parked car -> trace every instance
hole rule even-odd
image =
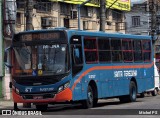
[[[160,84],[159,71],[155,63],[155,59],[154,62],[154,88],[147,90],[146,93],[150,93],[151,91],[152,96],[156,96],[157,95],[159,90],[160,90]]]

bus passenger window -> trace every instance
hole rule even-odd
[[[106,62],[110,62],[111,60],[111,55],[110,46],[110,42],[109,38],[104,39],[106,38],[100,38],[99,40],[98,38],[98,43],[99,57],[99,62],[103,62],[101,63]]]
[[[142,61],[142,51],[141,40],[134,40],[133,49],[134,47],[134,61]]]
[[[147,62],[151,60],[151,44],[150,40],[144,40],[143,42],[142,40],[143,50],[143,59],[146,63]]]
[[[123,39],[122,42],[122,46],[123,58],[124,62],[132,62],[133,60],[133,51],[132,40],[130,39]]]
[[[85,38],[84,41],[84,46],[85,50],[84,48],[85,53],[85,57],[86,63],[97,63],[98,61],[98,54],[97,45],[96,38],[92,37],[87,38],[89,37]]]
[[[122,62],[122,56],[121,43],[121,39],[112,39],[111,41],[111,45],[112,57],[112,61],[115,62]]]

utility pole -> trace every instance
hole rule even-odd
[[[26,19],[26,30],[33,30],[32,20],[33,14],[33,0],[27,0],[26,3],[26,15],[25,13]]]
[[[1,59],[0,66],[0,72],[2,77],[4,73],[3,70],[4,70],[3,66],[4,68],[3,64],[4,66],[3,61],[4,63],[3,58],[3,54],[4,50],[2,49],[4,49],[3,42],[3,35],[2,31],[3,33],[2,24],[3,24],[2,17],[2,0],[0,0],[0,61]],[[0,78],[1,79],[0,82],[1,80],[0,86],[0,90],[1,88],[0,93],[0,97],[2,97],[2,78]]]
[[[92,0],[87,0],[81,4],[78,5],[78,30],[81,30],[81,22],[80,24],[81,20],[80,22],[81,18],[80,8],[86,4],[87,3],[91,1]]]
[[[33,0],[26,0],[26,15],[25,13],[26,19],[26,30],[28,31],[29,30],[33,30],[32,20],[33,14]],[[31,103],[23,103],[23,107],[26,108],[31,108]]]
[[[105,28],[106,18],[106,0],[100,0],[100,29],[98,30],[105,32]]]
[[[151,22],[150,27],[150,33],[149,34],[151,35],[153,43],[155,42],[154,39],[155,41],[154,37],[155,39],[155,34],[157,29],[156,22],[157,13],[158,5],[155,3],[157,3],[156,0],[148,0],[147,6],[149,7],[146,7],[146,12],[149,12],[151,14],[150,21],[151,21],[150,24]]]
[[[153,39],[155,34],[156,28],[156,16],[155,3],[154,2],[156,1],[152,0],[151,3],[151,5],[149,6],[151,10],[151,31],[152,41]]]

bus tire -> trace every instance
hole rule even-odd
[[[131,102],[135,102],[137,97],[137,88],[135,82],[131,81],[130,83],[129,90],[128,101]]]
[[[89,84],[87,91],[87,99],[86,100],[82,100],[81,104],[82,102],[82,107],[86,109],[88,108],[92,108],[93,107],[95,103],[94,102],[93,90],[91,86]]]
[[[36,105],[36,109],[39,111],[46,111],[48,107],[48,104],[43,104],[45,105]]]
[[[152,96],[156,96],[157,95],[157,91],[156,88],[151,92]]]
[[[98,102],[98,98],[94,98],[93,105],[93,107],[96,107]]]
[[[17,103],[14,103],[14,110],[17,111],[19,110]]]

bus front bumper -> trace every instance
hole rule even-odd
[[[59,93],[55,94],[53,98],[49,98],[43,99],[42,97],[42,99],[39,97],[34,97],[37,99],[24,99],[21,95],[17,94],[14,90],[12,91],[13,99],[14,103],[44,103],[59,102],[65,102],[73,100],[72,99],[72,92],[70,88],[67,88]]]

